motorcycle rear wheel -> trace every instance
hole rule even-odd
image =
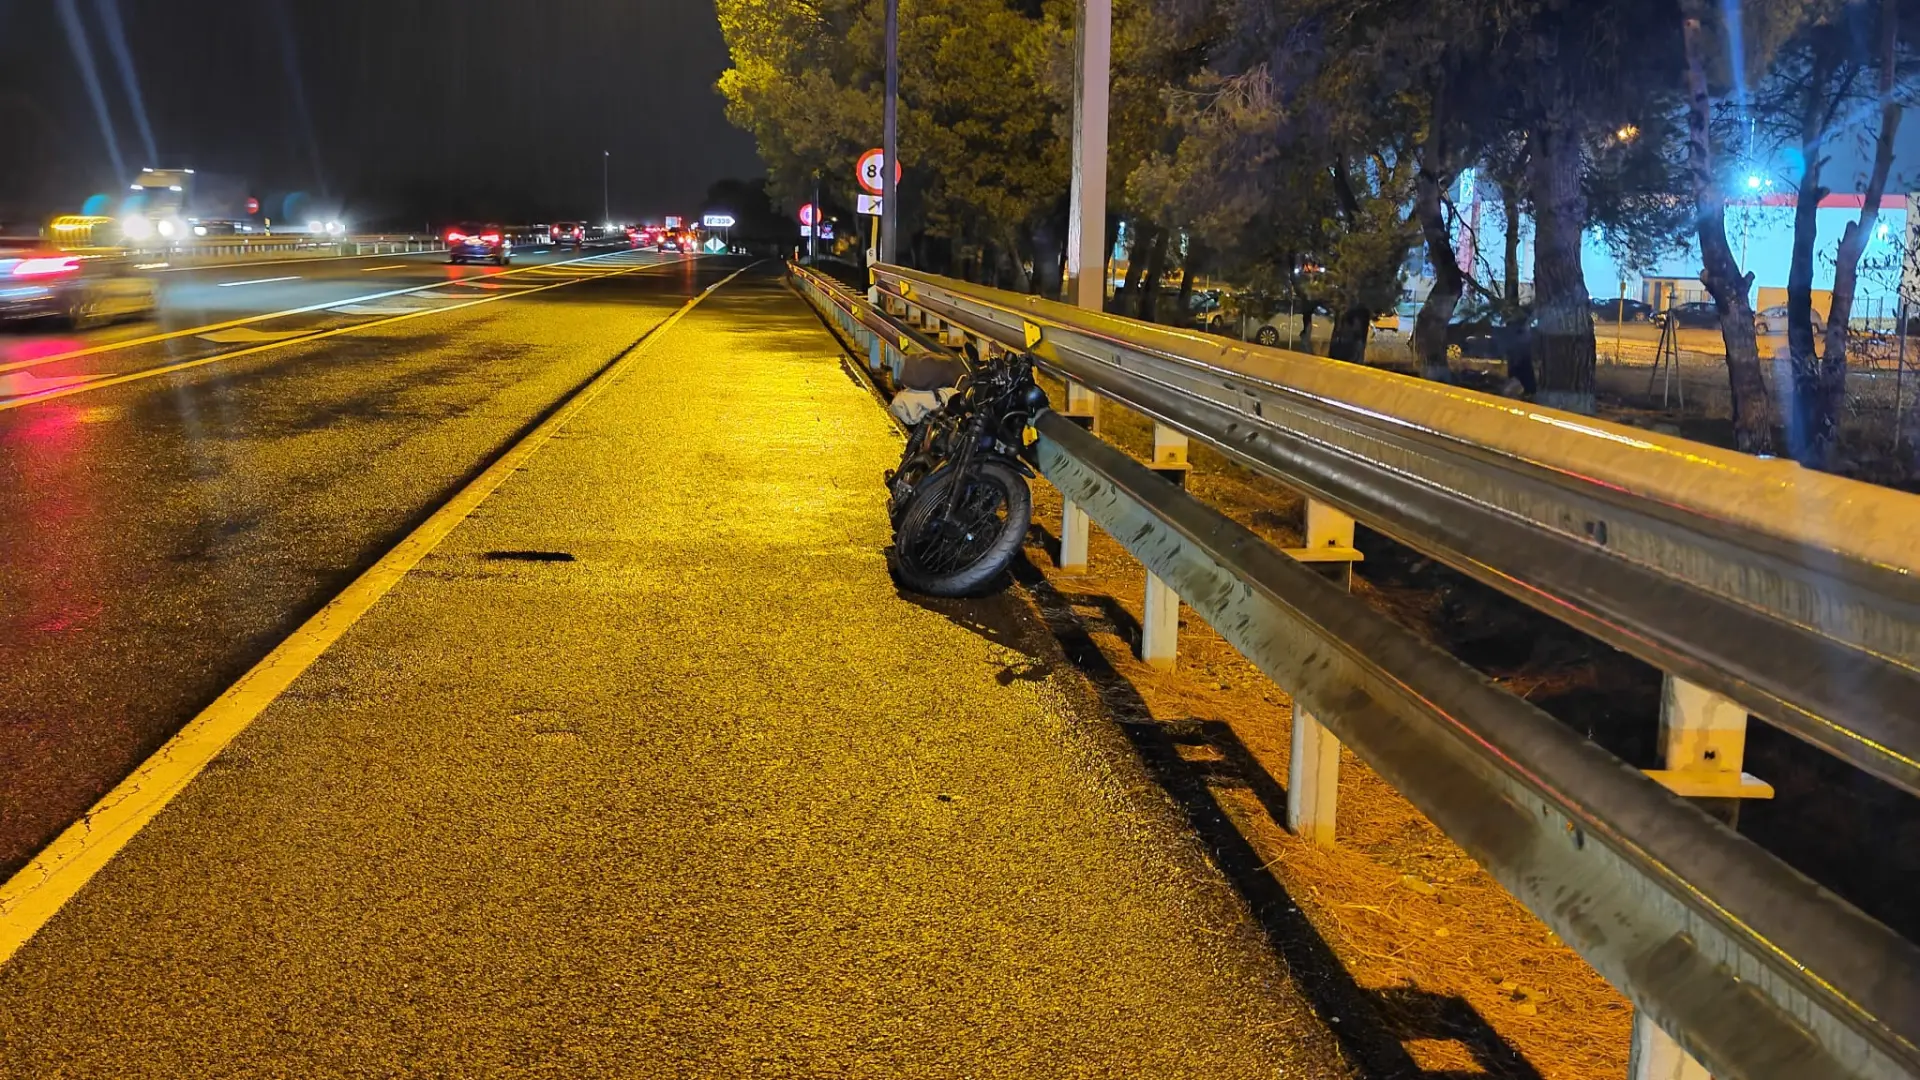
[[[942,517],[956,473],[949,467],[935,472],[918,485],[899,518],[887,559],[899,582],[909,590],[931,596],[952,597],[979,595],[998,580],[1021,548],[1031,520],[1031,495],[1023,477],[1007,466],[995,461],[977,461],[966,471],[965,486],[949,521]]]

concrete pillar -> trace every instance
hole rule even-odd
[[[1636,1012],[1633,1022],[1629,1066],[1629,1080],[1712,1080],[1711,1075],[1676,1042],[1642,1013]]]
[[[1087,570],[1088,549],[1091,521],[1085,512],[1071,501],[1063,499],[1059,567],[1065,573],[1083,573]],[[1069,379],[1067,386],[1066,416],[1078,418],[1092,431],[1098,432],[1098,397],[1090,389]]]
[[[1335,837],[1340,745],[1336,737],[1296,700],[1293,711],[1288,782],[1288,828],[1322,846],[1333,846]],[[1352,517],[1325,503],[1308,499],[1303,531],[1307,553],[1326,548],[1347,549],[1353,548],[1355,523]],[[1339,569],[1341,583],[1350,587],[1351,562],[1343,559],[1333,564]]]

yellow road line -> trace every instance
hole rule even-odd
[[[288,346],[306,343],[422,317],[562,287],[585,280],[597,280],[659,267],[655,264],[633,266],[549,284],[508,290],[454,303],[381,318],[170,364],[91,380],[51,390],[0,400],[0,412],[148,378],[155,377]]]
[[[0,886],[0,964],[4,964],[151,820],[330,647],[527,460],[709,294],[746,272],[744,267],[689,300],[463,488],[258,663],[10,879]]]
[[[190,328],[165,332],[16,362],[0,364],[0,373],[129,348],[287,316],[308,313],[334,307],[444,287],[452,282],[441,281],[429,284],[341,299]],[[614,253],[602,253],[573,260],[535,265],[488,275],[494,277],[517,275],[548,267],[572,265],[605,258]]]
[[[411,264],[389,264],[387,265],[362,268],[359,272],[364,273],[396,268],[406,268]]]

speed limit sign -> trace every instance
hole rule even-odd
[[[868,192],[876,195],[883,194],[883,185],[884,151],[880,148],[875,148],[866,152],[859,158],[856,169],[856,175],[859,185]],[[897,163],[894,168],[894,177],[897,185],[902,175],[900,167]]]

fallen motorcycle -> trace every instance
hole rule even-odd
[[[1032,359],[1022,354],[1004,354],[982,363],[962,379],[953,396],[912,428],[900,466],[886,475],[894,540],[886,555],[898,583],[917,593],[945,597],[977,595],[998,581],[1019,550],[1031,521],[1032,505],[1027,480],[1035,474],[1021,457],[1025,430],[1049,402],[1044,391],[1034,382]]]

